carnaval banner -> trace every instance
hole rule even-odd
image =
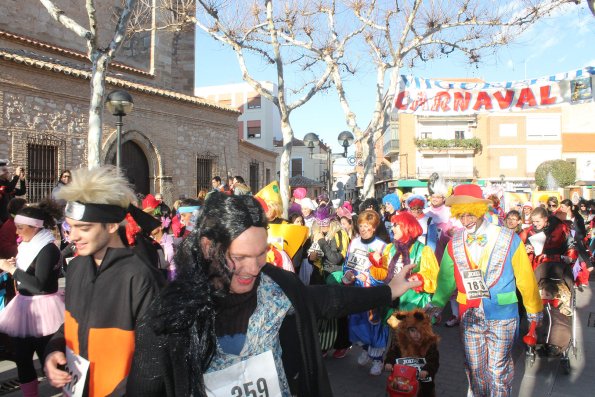
[[[475,79],[466,82],[442,80],[424,79],[418,77],[401,75],[398,90],[393,107],[393,112],[411,113],[429,115],[454,115],[473,114],[485,112],[516,111],[554,106],[565,103],[572,104],[593,101],[593,88],[595,84],[595,65],[578,70],[529,80],[490,83]]]

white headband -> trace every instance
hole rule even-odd
[[[38,219],[25,216],[21,215],[16,215],[14,222],[16,224],[27,225],[38,228],[43,228],[44,222],[43,220]]]

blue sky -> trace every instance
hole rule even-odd
[[[584,2],[580,6],[572,5],[556,15],[541,21],[532,27],[512,44],[499,49],[495,55],[486,58],[477,66],[467,64],[462,58],[455,56],[418,65],[414,70],[402,69],[400,74],[413,74],[425,78],[466,77],[477,77],[487,81],[521,80],[574,70],[588,65],[595,66],[595,19]],[[336,139],[339,132],[346,129],[344,114],[338,102],[336,93],[332,90],[327,93],[318,94],[305,105],[293,111],[290,118],[296,138],[300,138],[309,132],[315,132],[336,151],[341,151]],[[196,59],[196,85],[201,86],[237,83],[242,81],[240,71],[234,54],[201,32],[197,32]],[[346,88],[354,111],[362,128],[366,126],[370,118],[373,106],[373,92],[375,85],[375,71],[369,67],[369,72],[347,82]],[[253,73],[256,78],[276,81],[276,76],[257,64]]]

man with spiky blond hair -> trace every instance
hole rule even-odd
[[[66,201],[65,216],[71,229],[70,238],[75,245],[77,256],[69,264],[66,277],[65,304],[66,309],[64,325],[49,342],[45,364],[46,375],[54,387],[62,387],[73,394],[74,390],[84,388],[83,395],[91,397],[124,395],[126,382],[134,349],[134,335],[136,323],[145,312],[159,288],[158,274],[130,249],[125,246],[118,233],[119,224],[124,220],[134,195],[127,182],[114,167],[101,167],[90,170],[80,169],[73,172],[72,182],[61,189],[57,197]]]

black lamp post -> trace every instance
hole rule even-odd
[[[305,144],[309,149],[310,158],[312,158],[314,148],[320,143],[319,138],[317,134],[310,132],[304,136],[303,141]]]
[[[105,105],[112,114],[117,117],[116,125],[117,129],[117,142],[116,165],[118,169],[120,169],[121,155],[121,138],[123,123],[122,118],[131,112],[133,108],[133,100],[131,95],[127,91],[121,90],[115,90],[108,94],[105,101]]]
[[[347,152],[349,145],[350,147],[354,140],[353,134],[349,131],[342,131],[338,136],[338,140],[339,144],[343,147],[344,152],[336,154],[343,157],[347,157]],[[318,135],[312,132],[305,135],[303,139],[304,144],[309,148],[310,154],[310,158],[312,158],[314,148],[317,146],[320,141]],[[329,150],[327,153],[327,173],[328,171],[327,186],[328,192],[330,197],[332,189],[332,161],[333,153]]]

